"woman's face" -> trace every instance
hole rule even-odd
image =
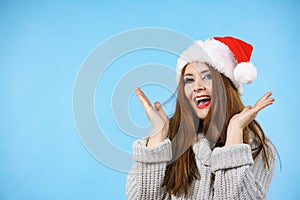
[[[197,116],[201,119],[205,119],[209,111],[211,103],[212,81],[211,77],[211,73],[209,69],[206,64],[198,62],[195,62],[188,64],[185,69],[185,71],[183,75],[184,83],[184,88],[185,94]]]

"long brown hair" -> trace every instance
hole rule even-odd
[[[195,116],[190,104],[185,95],[183,76],[181,76],[178,86],[177,99],[174,115],[170,119],[169,137],[172,142],[172,150],[173,156],[172,161],[169,162],[166,168],[164,180],[162,184],[166,191],[176,196],[183,195],[187,196],[191,185],[195,180],[200,179],[200,174],[196,163],[195,156],[191,145],[197,140],[197,133],[204,133],[209,139],[209,137],[216,139],[216,146],[223,147],[225,144],[227,132],[227,127],[231,118],[236,114],[241,112],[245,107],[242,102],[239,94],[236,88],[230,80],[222,74],[218,72],[206,63],[211,72],[212,78],[212,88],[213,88],[211,96],[212,99],[211,108],[206,118],[202,120]],[[265,167],[269,167],[268,156],[268,150],[267,139],[261,127],[255,119],[243,130],[243,142],[249,144],[251,139],[252,157],[253,155],[254,160],[263,149],[263,156]],[[218,132],[217,138],[214,138],[215,136],[211,132]],[[185,73],[186,65],[182,71],[182,75]],[[214,127],[213,131],[210,127]]]

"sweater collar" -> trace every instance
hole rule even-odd
[[[199,132],[197,140],[193,145],[193,150],[195,154],[195,156],[199,159],[206,165],[210,165],[210,156],[212,152],[212,150],[213,144],[207,140],[204,134],[200,133]]]

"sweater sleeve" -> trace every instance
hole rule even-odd
[[[133,157],[134,163],[131,169],[128,174],[126,184],[126,194],[129,200],[137,200],[144,199],[142,200],[163,199],[169,199],[168,195],[164,189],[161,186],[164,176],[167,163],[172,158],[171,143],[169,139],[164,140],[164,141],[157,145],[152,147],[146,147],[146,139],[140,139],[133,143]]]
[[[212,153],[211,159],[212,171],[215,175],[214,190],[214,199],[266,199],[268,188],[269,188],[274,171],[276,162],[275,159],[276,154],[273,145],[269,143],[269,168],[265,168],[263,160],[263,152],[262,150],[255,160],[253,160],[250,146],[247,144],[239,144],[226,147],[217,148],[216,147]]]

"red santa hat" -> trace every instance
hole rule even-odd
[[[223,74],[230,79],[238,90],[241,96],[243,92],[242,84],[248,84],[252,82],[256,79],[257,71],[253,64],[249,61],[252,53],[253,47],[249,44],[239,39],[232,37],[226,36],[228,37],[216,37],[210,38],[204,41],[197,41],[181,54],[181,55],[177,62],[177,67],[176,69],[177,73],[176,78],[178,83],[181,75],[181,72],[185,65],[189,63],[198,61],[201,62],[205,62],[209,64],[218,71]]]

